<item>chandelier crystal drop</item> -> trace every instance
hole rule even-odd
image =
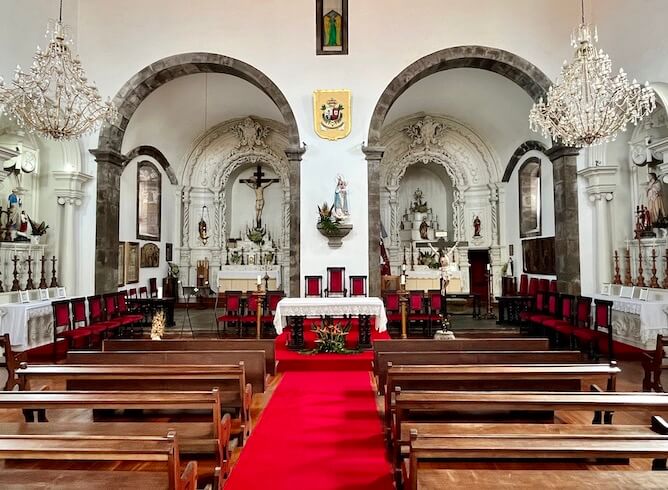
[[[646,83],[643,87],[635,80],[629,83],[627,75],[622,68],[613,78],[611,58],[601,50],[597,50],[596,45],[598,38],[597,30],[585,22],[583,9],[582,22],[572,35],[571,43],[576,49],[573,61],[569,64],[565,62],[558,80],[548,91],[547,97],[534,104],[529,116],[530,129],[537,132],[540,130],[545,137],[551,137],[565,145],[576,147],[587,147],[613,141],[616,137],[619,131],[625,131],[628,123],[636,124],[655,109],[656,105],[654,90]]]
[[[62,24],[62,1],[59,21],[51,20],[47,30],[48,47],[43,51],[38,47],[28,74],[17,67],[13,81],[6,85],[0,76],[0,109],[23,129],[56,140],[65,140],[76,139],[99,128],[103,120],[114,122],[118,113],[111,100],[103,101],[96,86],[88,80],[77,55],[72,52],[73,43],[69,35],[69,28]]]

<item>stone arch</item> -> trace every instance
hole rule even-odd
[[[517,84],[522,89],[535,101],[544,96],[551,85],[551,81],[543,72],[530,62],[510,52],[495,48],[472,45],[447,48],[428,55],[412,63],[394,78],[382,93],[374,109],[371,119],[367,141],[370,148],[380,143],[382,126],[389,111],[396,100],[411,86],[428,76],[441,71],[458,68],[475,68],[490,71],[501,75]]]
[[[412,63],[398,74],[383,91],[375,107],[371,118],[367,140],[367,145],[364,149],[368,165],[369,231],[369,295],[379,296],[380,292],[380,279],[377,266],[380,254],[379,240],[380,232],[380,214],[379,166],[385,149],[382,145],[381,133],[386,117],[396,100],[411,86],[430,75],[446,70],[458,68],[475,68],[494,72],[512,81],[525,91],[534,101],[545,95],[551,85],[550,79],[537,67],[522,57],[501,49],[475,45],[467,45],[448,48],[432,53]]]
[[[547,151],[547,147],[542,142],[534,140],[530,140],[523,143],[515,150],[508,163],[502,178],[502,182],[508,182],[515,168],[524,155],[530,151],[538,151],[544,153]]]
[[[134,159],[140,156],[147,156],[153,158],[164,170],[171,184],[178,185],[178,180],[173,169],[164,155],[160,150],[153,146],[147,145],[141,145],[128,152],[125,157],[126,159],[122,166],[124,166],[131,162]]]
[[[257,87],[269,97],[281,112],[286,128],[289,144],[285,151],[290,164],[291,199],[290,214],[299,216],[300,191],[299,186],[300,161],[304,150],[300,145],[299,131],[295,116],[285,96],[269,77],[251,65],[225,55],[203,52],[191,52],[166,57],[147,66],[135,74],[122,86],[113,99],[120,115],[114,123],[104,123],[100,131],[97,148],[91,151],[97,162],[96,251],[95,290],[99,293],[115,290],[117,286],[115,279],[118,266],[118,253],[117,249],[120,193],[120,175],[126,159],[121,150],[125,132],[132,117],[139,106],[150,94],[161,86],[180,77],[198,73],[216,73],[232,75],[242,79]],[[298,245],[291,249],[290,256],[291,271],[290,284],[292,290],[299,291],[299,275],[300,250]],[[298,244],[300,237],[299,220],[292,220],[290,228],[291,239]]]

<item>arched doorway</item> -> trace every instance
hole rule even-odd
[[[279,110],[286,126],[288,145],[285,151],[289,165],[290,197],[290,213],[294,216],[299,216],[300,191],[300,161],[304,150],[301,146],[297,123],[291,108],[282,92],[266,75],[254,67],[239,60],[215,53],[184,53],[159,60],[146,67],[130,78],[118,92],[113,100],[119,111],[119,117],[115,124],[105,123],[100,131],[97,148],[91,151],[97,162],[96,254],[95,289],[98,293],[116,289],[116,272],[118,265],[118,232],[120,189],[119,182],[123,164],[128,159],[121,152],[124,135],[131,118],[141,103],[154,91],[161,86],[180,77],[197,73],[220,73],[238,77],[257,87],[269,97]],[[290,291],[299,291],[299,247],[292,247],[290,254]],[[299,243],[300,237],[299,220],[292,220],[290,224],[290,240],[294,243]]]

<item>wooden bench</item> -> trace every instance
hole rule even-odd
[[[12,349],[9,334],[5,332],[0,338],[0,351],[2,351],[3,360],[0,363],[0,368],[5,368],[7,372],[7,380],[3,389],[6,391],[11,391],[16,387],[23,388],[20,386],[21,380],[15,374],[21,362],[25,361],[25,353],[14,353]]]
[[[264,351],[256,350],[196,351],[180,351],[116,351],[110,352],[88,351],[72,351],[67,354],[66,364],[82,364],[135,365],[141,364],[148,365],[236,365],[240,362],[244,363],[246,383],[251,384],[254,393],[261,393],[265,392],[266,368]]]
[[[190,340],[174,339],[164,339],[159,342],[150,340],[116,339],[112,339],[103,341],[102,351],[169,351],[192,350],[202,351],[225,350],[263,350],[265,354],[266,368],[266,372],[272,376],[276,375],[276,366],[275,343],[273,339],[265,339],[261,340],[249,339],[228,339],[224,340],[216,339],[194,339]]]
[[[560,364],[585,362],[581,351],[554,351],[546,350],[544,351],[451,351],[447,352],[429,351],[421,352],[417,351],[405,352],[377,352],[377,365],[375,369],[378,377],[377,385],[379,394],[383,393],[386,382],[388,366],[393,365],[440,365],[473,364],[544,364],[556,363]]]
[[[648,437],[640,435],[616,439],[612,445],[609,438],[588,435],[582,436],[575,435],[556,438],[538,436],[514,437],[422,437],[415,431],[411,434],[409,464],[405,479],[408,489],[418,489],[419,474],[422,470],[421,465],[427,463],[431,469],[436,465],[447,465],[443,460],[455,461],[460,460],[532,460],[551,461],[601,459],[616,459],[649,458],[658,460],[657,469],[665,465],[665,460],[668,455],[668,437]]]
[[[180,464],[178,446],[175,433],[171,432],[165,437],[111,437],[41,436],[0,436],[0,459],[8,460],[95,461],[118,461],[151,462],[164,464],[164,470],[160,472],[118,472],[98,470],[69,470],[47,471],[40,469],[13,469],[5,467],[0,473],[0,488],[7,488],[11,485],[18,485],[22,488],[79,489],[138,488],[178,490],[195,490],[197,478],[197,462],[189,462],[183,474],[180,473]]]
[[[661,334],[657,334],[656,346],[653,353],[643,353],[642,360],[642,365],[644,370],[643,387],[643,391],[648,391],[665,392],[661,382],[661,377],[662,371],[668,369],[668,365],[664,364],[664,360],[666,357],[665,347],[667,343]]]
[[[66,390],[119,391],[209,391],[214,388],[218,388],[221,407],[239,411],[238,426],[241,444],[250,431],[251,427],[250,406],[252,399],[252,386],[245,383],[244,362],[237,365],[205,366],[177,365],[29,365],[22,363],[16,374],[26,378],[26,387],[29,389],[31,379],[37,377],[52,377],[66,380]]]
[[[581,391],[592,378],[607,378],[607,391],[615,391],[616,377],[620,370],[613,361],[610,365],[604,364],[538,365],[473,365],[445,366],[392,366],[388,369],[385,399],[385,422],[388,439],[390,441],[394,407],[395,391],[399,390],[482,390],[487,391],[494,390],[573,391]],[[552,408],[545,408],[543,412],[551,412]],[[468,411],[476,411],[469,407]]]
[[[549,350],[549,339],[545,338],[465,338],[445,341],[439,341],[432,339],[381,339],[373,341],[373,363],[374,373],[377,377],[378,352],[439,352],[462,351],[544,351]]]
[[[626,489],[637,489],[646,488],[659,489],[668,488],[668,474],[663,472],[641,471],[627,471],[545,470],[487,470],[441,469],[425,468],[418,471],[417,480],[417,487],[421,490],[442,490],[446,488],[468,488],[477,490],[520,489],[530,489],[534,488],[568,490],[625,488]]]

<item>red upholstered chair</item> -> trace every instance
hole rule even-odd
[[[599,352],[606,352],[610,361],[616,360],[614,348],[612,321],[612,310],[613,302],[608,300],[594,299],[594,330],[598,338],[598,346]]]
[[[424,293],[421,291],[410,291],[408,301],[408,317],[409,327],[415,327],[418,323],[421,327],[423,336],[425,336],[427,331],[427,326],[431,316],[425,311],[424,298]]]
[[[547,296],[548,293],[539,290],[536,294],[535,299],[533,313],[530,314],[528,320],[531,328],[534,332],[542,330],[542,321],[550,318],[547,314],[548,305]]]
[[[529,283],[528,291],[528,295],[533,296],[535,296],[538,291],[539,282],[537,278],[533,277],[535,278],[530,278]]]
[[[245,312],[242,316],[240,322],[241,323],[240,330],[240,336],[243,336],[243,331],[244,327],[252,326],[255,327],[257,322],[257,307],[259,298],[252,291],[248,291],[246,295],[247,297]],[[263,306],[260,307],[263,309]]]
[[[345,268],[341,267],[327,267],[327,287],[325,290],[325,297],[345,297],[347,294],[347,290],[345,287]]]
[[[102,295],[94,295],[87,298],[88,299],[89,315],[88,314],[89,321],[89,326],[95,334],[100,336],[100,338],[104,338],[106,332],[110,330],[114,330],[120,327],[121,323],[117,320],[112,320],[108,319],[104,307],[104,303]]]
[[[587,351],[591,358],[597,357],[597,340],[598,336],[595,330],[592,328],[591,313],[592,298],[582,296],[578,296],[576,301],[575,322],[575,327],[573,331],[573,335],[577,342],[579,348],[584,351]]]
[[[116,305],[117,304],[118,319],[120,320],[124,326],[129,325],[134,325],[143,322],[143,315],[135,313],[129,311],[126,300],[126,291],[122,291],[118,292]]]
[[[385,292],[383,296],[383,300],[385,307],[388,325],[388,330],[391,330],[398,325],[400,331],[401,314],[399,296],[399,294],[395,292]]]
[[[139,289],[139,298],[148,298],[148,291],[146,286],[141,286]]]
[[[441,318],[440,316],[442,304],[442,298],[440,290],[429,290],[428,293],[429,326],[429,336],[432,336],[435,324],[437,329],[441,327]]]
[[[116,292],[114,293],[107,293],[103,295],[104,305],[106,312],[105,320],[109,321],[113,321],[117,323],[117,326],[108,330],[116,330],[128,324],[127,320],[120,318],[118,303],[118,293]]]
[[[551,280],[549,283],[548,291],[552,293],[557,293],[558,291],[558,285],[557,280]]]
[[[519,291],[518,290],[519,295],[527,295],[528,293],[528,277],[525,273],[520,276],[520,280]]]
[[[305,297],[322,297],[322,276],[305,276]]]
[[[544,279],[539,279],[538,290],[539,291],[544,292],[548,292],[549,290],[549,281],[550,280],[542,278]]]
[[[350,284],[350,297],[367,297],[367,276],[349,276]]]
[[[227,324],[236,324],[239,328],[239,335],[241,335],[241,326],[242,306],[241,301],[242,291],[226,291],[223,298],[224,304],[222,308],[224,312],[223,315],[217,317],[217,321],[223,324],[223,332],[226,332]]]
[[[575,320],[574,319],[574,314],[576,309],[575,298],[573,295],[565,294],[560,295],[561,301],[559,318],[544,321],[543,326],[554,331],[556,344],[559,345],[564,337],[568,343],[568,348],[573,348],[573,333]]]
[[[284,291],[268,291],[265,300],[265,311],[262,317],[262,323],[265,329],[271,336],[277,335],[273,326],[274,317],[278,304],[284,297]]]
[[[554,335],[550,336],[554,339],[556,345],[558,341],[556,333],[550,326],[554,320],[559,320],[559,296],[557,293],[549,292],[546,293],[547,309],[547,313],[541,321],[541,326],[544,332],[551,331]]]
[[[76,328],[71,318],[70,311],[70,300],[52,301],[54,327],[53,360],[55,361],[57,357],[57,342],[61,339],[66,339],[68,350],[72,348],[76,341],[83,340],[88,347],[92,333],[90,328],[84,326]]]
[[[154,278],[149,278],[149,282],[148,293],[150,298],[157,298],[158,296],[157,279],[153,277]]]
[[[131,288],[128,290],[127,297],[130,298],[137,298],[137,289],[135,288]]]

